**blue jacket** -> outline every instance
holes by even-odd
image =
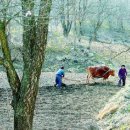
[[[64,70],[63,69],[59,69],[56,73],[56,75],[58,75],[62,77],[64,77]]]

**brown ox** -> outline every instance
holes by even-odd
[[[88,74],[87,77],[87,83],[89,83],[89,79],[91,78],[95,79],[93,78],[103,78],[104,80],[108,79],[109,76],[112,75],[110,76],[115,76],[115,71],[106,66],[89,66],[87,69]]]

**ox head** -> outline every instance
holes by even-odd
[[[110,70],[109,73],[111,76],[115,76],[115,70]]]

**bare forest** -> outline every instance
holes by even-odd
[[[130,0],[0,0],[0,130],[130,130],[130,73]]]

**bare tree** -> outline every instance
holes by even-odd
[[[70,1],[68,0],[61,0],[62,4],[62,6],[61,9],[62,7],[61,14],[61,22],[63,30],[63,35],[66,37],[68,37],[69,33],[71,29],[72,23],[72,19],[70,17]]]
[[[45,50],[47,42],[48,27],[50,10],[51,8],[51,0],[41,0],[40,3],[39,12],[37,18],[34,13],[34,9],[35,1],[31,0],[21,0],[22,10],[23,28],[23,60],[24,64],[23,69],[23,75],[21,81],[14,67],[11,56],[11,52],[9,48],[9,44],[8,39],[6,34],[6,30],[7,26],[11,19],[12,19],[17,16],[15,15],[8,17],[8,8],[10,4],[11,0],[9,1],[3,1],[2,16],[0,20],[0,41],[2,49],[3,55],[4,56],[0,58],[0,64],[4,66],[5,67],[9,83],[12,90],[13,99],[12,101],[12,105],[14,112],[14,130],[32,130],[33,119],[35,106],[36,98],[38,90],[38,85],[45,54]]]
[[[83,29],[82,25],[85,20],[87,12],[87,6],[88,0],[79,0],[78,7],[79,5],[78,12],[78,16],[79,30],[79,42],[81,38],[81,37],[84,33],[83,34]]]
[[[106,17],[105,15],[106,15],[107,8],[106,4],[107,6],[108,1],[103,2],[105,1],[101,0],[99,0],[97,4],[97,10],[96,17],[97,17],[95,21],[94,23],[93,21],[93,28],[94,26],[93,33],[93,40],[96,41],[97,39],[97,33],[101,26]]]

